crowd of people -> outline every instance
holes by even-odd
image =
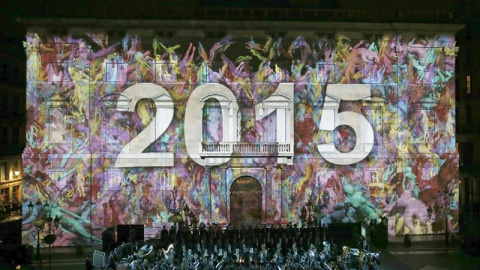
[[[22,206],[20,202],[16,201],[17,202],[5,202],[0,204],[0,221],[2,221],[11,218],[15,216],[21,217],[21,214]]]
[[[327,226],[320,227],[315,225],[295,226],[291,225],[283,226],[231,226],[221,227],[214,225],[208,226],[201,223],[198,227],[177,226],[170,229],[164,227],[161,231],[158,239],[152,239],[145,243],[138,242],[128,243],[123,243],[110,251],[107,257],[107,268],[112,269],[150,270],[177,269],[340,269],[349,269],[346,264],[353,264],[354,269],[374,269],[378,263],[378,253],[369,252],[367,241],[360,235],[356,236],[357,246],[338,248],[334,239],[327,239]]]

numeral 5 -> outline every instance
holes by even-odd
[[[354,149],[347,153],[342,153],[336,149],[333,142],[327,144],[317,145],[317,149],[324,159],[332,163],[340,165],[348,165],[356,163],[364,159],[372,151],[374,140],[374,132],[371,125],[364,116],[355,112],[347,111],[337,113],[341,99],[345,101],[368,99],[370,98],[370,85],[366,84],[332,84],[327,86],[326,96],[320,123],[320,130],[332,131],[336,128],[342,125],[350,126],[355,132],[356,136],[356,143]]]

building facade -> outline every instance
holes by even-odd
[[[0,222],[4,222],[21,217],[20,212],[21,191],[22,185],[22,159],[21,155],[25,146],[25,122],[26,117],[25,88],[25,74],[24,70],[25,66],[21,50],[17,51],[5,41],[9,35],[2,32],[2,39],[0,39]]]
[[[480,23],[479,18],[478,3],[474,2],[464,1],[457,9],[457,20],[467,26],[457,33],[457,39],[461,49],[459,52],[457,59],[456,79],[457,89],[456,101],[457,105],[457,139],[460,156],[460,176],[462,192],[461,202],[465,215],[465,234],[479,235],[480,211],[480,113],[478,104],[480,97],[479,91],[480,81],[480,56],[477,48],[480,44],[480,33],[479,29]]]
[[[53,31],[56,20],[26,20],[29,29],[25,45],[27,57],[27,146],[23,154],[24,174],[23,199],[23,244],[35,242],[35,220],[44,217],[61,217],[54,245],[101,244],[101,231],[118,224],[143,224],[147,237],[155,237],[164,224],[172,225],[178,212],[188,224],[197,222],[240,225],[297,223],[311,219],[314,223],[359,222],[365,224],[387,216],[390,234],[445,232],[445,219],[450,231],[458,230],[459,204],[458,157],[455,136],[455,66],[457,25],[410,24],[229,21],[179,21],[63,20],[61,24],[70,26],[65,32]],[[37,205],[28,208],[29,201]]]

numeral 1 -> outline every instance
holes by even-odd
[[[257,121],[271,114],[276,110],[276,142],[281,143],[289,143],[291,156],[293,156],[294,128],[294,111],[293,107],[294,95],[294,83],[280,83],[274,93],[265,100],[255,106],[256,118]],[[293,160],[291,158],[280,157],[276,159],[278,164],[293,164]]]

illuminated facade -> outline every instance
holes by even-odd
[[[27,56],[27,146],[23,154],[24,178],[23,243],[35,243],[33,221],[40,216],[62,216],[54,245],[100,244],[101,232],[114,224],[144,224],[147,237],[156,235],[163,225],[172,223],[174,210],[187,204],[199,222],[223,224],[296,223],[308,201],[312,201],[311,218],[317,222],[368,222],[386,215],[391,234],[444,232],[445,204],[449,228],[457,231],[458,215],[458,157],[455,143],[455,32],[459,29],[456,25],[398,24],[369,24],[270,22],[220,22],[229,28],[210,28],[215,21],[154,21],[145,26],[140,22],[129,21],[128,25],[114,22],[124,35],[115,37],[93,27],[73,28],[61,35],[51,35],[41,28],[30,29],[24,44]],[[27,203],[39,201],[49,204],[28,209]],[[443,196],[445,190],[452,194],[450,198]]]

